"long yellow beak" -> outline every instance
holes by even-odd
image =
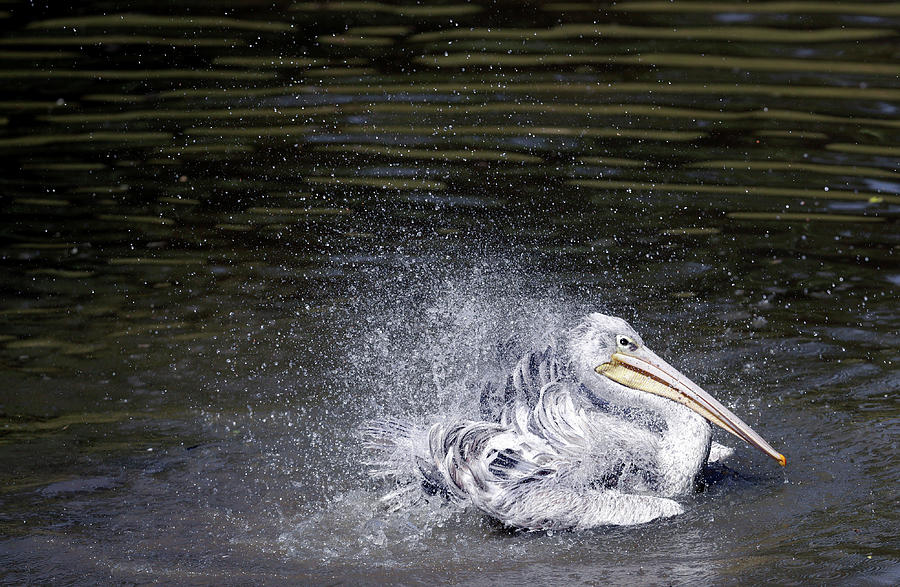
[[[757,448],[779,462],[783,467],[786,463],[786,458],[728,409],[701,388],[645,347],[641,347],[634,354],[618,352],[613,354],[610,361],[595,368],[596,372],[630,388],[647,392],[670,399],[688,407],[708,420]]]

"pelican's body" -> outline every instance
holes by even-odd
[[[507,525],[528,530],[575,528],[635,524],[681,513],[684,508],[672,498],[688,493],[711,452],[711,421],[755,445],[783,463],[785,459],[727,409],[645,347],[639,336],[624,320],[600,314],[591,314],[574,328],[555,336],[547,348],[524,356],[503,380],[486,384],[481,399],[482,420],[436,422],[424,430],[394,423],[369,427],[370,444],[388,452],[406,451],[419,485],[461,504],[470,504]],[[375,473],[400,478],[398,468],[383,468]]]

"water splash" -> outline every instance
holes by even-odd
[[[362,302],[347,349],[349,370],[338,375],[344,386],[367,398],[370,416],[399,416],[418,422],[441,414],[449,417],[477,417],[480,388],[483,382],[507,371],[524,352],[546,343],[550,334],[593,306],[578,301],[557,285],[549,284],[509,262],[497,263],[484,262],[462,271],[424,265],[412,267],[409,272],[375,284],[369,297]]]
[[[349,474],[342,481],[339,470],[331,468],[332,483],[318,483],[336,488],[319,507],[285,519],[277,544],[291,556],[317,556],[337,560],[380,549],[389,549],[405,543],[413,545],[445,527],[461,527],[452,532],[471,531],[470,525],[493,527],[491,522],[478,516],[460,517],[460,512],[439,498],[412,491],[401,507],[389,507],[378,498],[396,486],[376,486],[359,478],[360,464],[370,457],[362,449],[358,427],[369,421],[395,417],[419,427],[438,420],[479,419],[481,387],[485,381],[505,375],[523,353],[547,344],[550,334],[597,305],[583,302],[557,285],[547,283],[513,261],[478,261],[464,268],[449,267],[440,263],[409,263],[399,272],[372,271],[354,287],[352,307],[334,311],[334,319],[343,331],[336,368],[329,373],[333,396],[354,399],[342,405],[347,408],[331,436],[333,457],[349,465]],[[409,451],[397,451],[392,466],[413,476],[415,464]],[[320,425],[314,425],[320,435],[325,429]]]

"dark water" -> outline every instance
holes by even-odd
[[[896,584],[900,579],[898,500],[900,219],[898,4],[689,2],[400,4],[392,3],[81,3],[72,11],[6,0],[0,2],[0,149],[4,162],[0,200],[0,581],[11,583],[535,582],[659,584]],[[434,505],[387,513],[358,463],[357,424],[374,412],[421,416],[452,407],[486,336],[500,323],[550,324],[590,307],[628,317],[653,347],[730,406],[789,458],[785,470],[746,447],[686,502],[685,515],[648,526],[549,535],[507,533],[479,516]]]

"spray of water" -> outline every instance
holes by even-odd
[[[357,388],[359,395],[368,398],[371,416],[398,416],[416,421],[442,414],[454,417],[476,417],[478,413],[478,393],[483,382],[510,368],[524,352],[546,342],[550,333],[584,310],[558,288],[536,283],[532,277],[511,267],[479,266],[465,274],[435,275],[425,268],[398,279],[393,286],[380,288],[378,297],[370,300],[359,322],[360,328],[348,345],[348,370],[340,375],[347,386]]]
[[[433,263],[409,263],[403,270],[387,274],[375,271],[358,280],[344,309],[335,311],[334,320],[341,325],[338,366],[328,374],[335,398],[345,398],[342,437],[333,439],[341,459],[357,473],[369,456],[362,446],[359,430],[368,422],[395,419],[423,431],[430,422],[480,418],[480,393],[485,382],[503,377],[525,352],[544,347],[553,333],[598,304],[566,292],[563,287],[546,283],[521,264],[493,259],[471,263],[463,268]],[[280,535],[279,542],[288,551],[309,555],[330,552],[337,558],[357,551],[418,540],[449,526],[461,528],[487,523],[476,516],[465,522],[456,518],[461,514],[439,498],[423,500],[420,492],[403,504],[407,507],[390,509],[380,499],[391,486],[364,484],[362,489],[336,490],[323,507],[291,522],[291,528]],[[413,475],[415,464],[408,447],[399,446],[388,468]],[[329,528],[333,540],[322,538],[321,528]]]

